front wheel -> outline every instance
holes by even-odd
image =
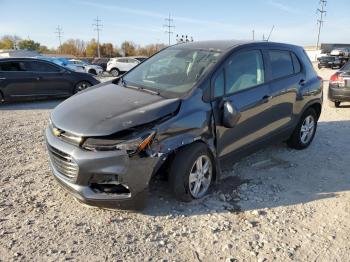
[[[76,84],[73,92],[74,94],[82,91],[91,86],[93,86],[88,82],[86,81],[82,81]]]
[[[301,118],[292,135],[288,141],[288,146],[295,149],[301,150],[307,148],[311,143],[315,135],[317,127],[317,116],[315,110],[312,108],[308,108]]]
[[[337,101],[335,102],[334,103],[335,107],[338,108],[340,107],[341,102]]]
[[[198,143],[193,145],[188,146],[178,152],[173,161],[170,171],[170,182],[175,196],[178,201],[189,202],[195,199],[199,199],[206,195],[214,177],[214,164],[213,159],[207,147],[203,144]]]

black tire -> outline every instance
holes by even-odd
[[[300,120],[293,133],[287,142],[288,146],[295,149],[300,150],[302,150],[306,148],[310,145],[314,138],[317,128],[317,115],[314,109],[312,108],[308,108],[304,113],[300,119]],[[308,138],[306,142],[302,140],[302,127],[308,117],[312,118],[314,122],[314,127],[312,132]]]
[[[110,71],[110,72],[113,77],[118,77],[120,75],[120,71],[118,69],[114,68]]]
[[[337,101],[335,103],[334,101],[334,105],[337,109],[338,107],[339,109],[341,102]]]
[[[195,143],[195,144],[187,146],[179,150],[176,154],[170,168],[169,179],[170,184],[176,199],[180,201],[186,202],[190,202],[194,199],[203,197],[207,193],[209,189],[211,184],[215,177],[215,164],[212,156],[208,148],[204,144],[200,143]],[[208,170],[208,178],[210,171],[210,181],[207,187],[202,188],[204,193],[200,197],[195,197],[191,192],[189,179],[190,173],[196,162],[200,157],[204,157],[210,160],[211,164]],[[206,188],[205,192],[203,190]]]
[[[0,104],[5,102],[4,97],[1,91],[0,93]]]
[[[73,93],[75,94],[79,92],[84,90],[89,87],[93,85],[90,82],[86,81],[81,81],[79,82],[75,85],[75,87]]]
[[[98,75],[97,74],[96,70],[92,69],[91,69],[87,72],[94,75]]]

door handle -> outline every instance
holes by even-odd
[[[263,103],[265,103],[269,102],[272,98],[272,96],[266,95],[265,96],[264,95],[262,99]]]
[[[36,80],[39,81],[41,80],[41,77],[37,77]]]

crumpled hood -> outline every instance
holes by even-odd
[[[56,127],[70,133],[86,137],[110,135],[122,130],[147,123],[158,119],[176,111],[180,103],[180,99],[167,99],[159,96],[109,83],[75,95],[58,105],[51,114],[51,120]]]

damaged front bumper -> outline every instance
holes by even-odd
[[[149,182],[152,176],[161,165],[163,161],[160,157],[156,156],[141,157],[137,155],[130,158],[124,150],[96,152],[88,151],[74,145],[68,143],[53,135],[49,127],[46,131],[46,140],[50,158],[50,162],[53,174],[60,184],[75,196],[80,201],[90,205],[108,208],[141,208],[147,198],[147,194]]]

